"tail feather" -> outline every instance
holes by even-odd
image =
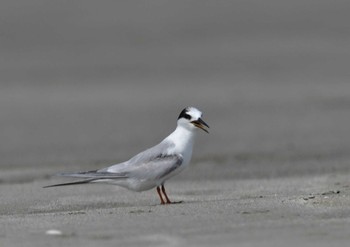
[[[56,175],[58,176],[73,177],[82,178],[107,179],[126,178],[126,173],[115,173],[105,172],[91,171],[89,171],[87,172],[66,173],[60,173]]]
[[[97,179],[87,179],[85,180],[84,180],[72,182],[57,184],[45,186],[42,188],[48,188],[52,187],[65,186],[72,185],[85,184],[93,181]]]
[[[125,173],[115,173],[103,172],[93,171],[89,171],[87,172],[67,173],[60,173],[56,175],[59,176],[71,177],[82,178],[87,178],[84,180],[76,181],[72,182],[57,184],[45,186],[43,188],[55,187],[62,186],[74,185],[83,184],[89,183],[96,180],[113,179],[120,179],[125,178],[127,177]]]

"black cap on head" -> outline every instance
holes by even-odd
[[[183,118],[190,120],[191,118],[191,117],[188,113],[188,109],[186,108],[184,109],[183,109],[178,118],[178,119]]]

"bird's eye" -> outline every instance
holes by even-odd
[[[191,116],[188,114],[186,110],[183,110],[180,114],[178,118],[178,119],[183,118],[190,120],[191,120]]]
[[[191,120],[191,116],[187,114],[185,114],[184,117],[186,119]]]

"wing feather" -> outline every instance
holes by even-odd
[[[106,171],[101,172],[97,170],[95,171],[82,172],[66,173],[60,173],[56,175],[60,176],[69,177],[84,178],[103,179],[109,179],[124,178],[126,177],[125,173],[118,173],[104,172]]]
[[[141,181],[154,181],[161,180],[169,175],[181,166],[183,162],[183,157],[179,154],[168,154],[168,150],[174,146],[174,143],[163,142],[141,153],[140,153],[129,160],[109,167],[98,170],[84,172],[64,173],[56,174],[60,176],[82,178],[86,180],[62,184],[47,186],[48,187],[68,185],[87,183],[102,180],[134,179]]]
[[[149,160],[138,164],[134,166],[130,165],[128,171],[126,171],[126,176],[132,178],[150,180],[162,179],[174,171],[181,166],[183,160],[182,156],[178,154],[172,155],[160,155],[156,156]]]

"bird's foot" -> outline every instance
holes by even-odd
[[[162,202],[161,205],[176,204],[180,204],[184,202],[185,201],[168,201],[166,202]]]

